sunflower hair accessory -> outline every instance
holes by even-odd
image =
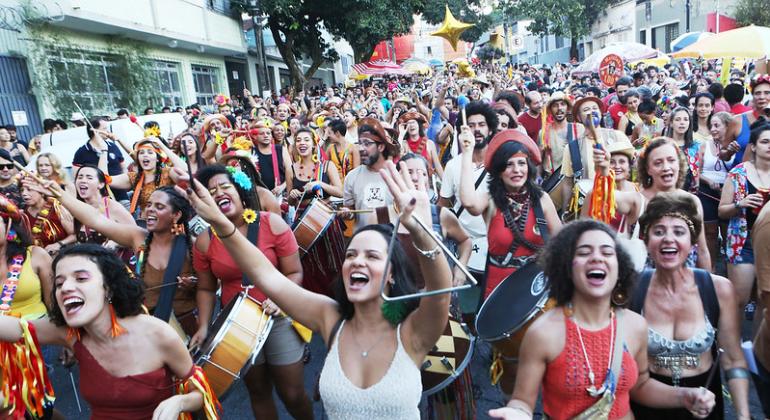
[[[242,216],[243,220],[248,224],[253,224],[257,217],[257,213],[253,210],[248,208],[243,210]]]
[[[144,137],[158,137],[158,139],[161,135],[161,132],[160,127],[156,126],[150,126],[144,130]]]

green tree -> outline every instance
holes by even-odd
[[[747,26],[751,24],[762,26],[770,27],[770,9],[767,5],[767,0],[738,0],[738,1],[735,7],[735,17],[740,26]]]
[[[392,37],[410,32],[414,14],[421,11],[423,4],[423,0],[341,0],[336,2],[334,10],[338,17],[325,20],[324,25],[331,34],[345,39],[352,46],[354,53],[354,59],[356,63],[367,61],[371,56],[377,44]]]
[[[532,19],[533,21],[527,29],[533,34],[539,36],[553,35],[571,38],[570,51],[570,57],[578,57],[577,43],[579,39],[590,34],[590,27],[597,19],[600,13],[609,6],[612,0],[510,0],[505,6],[506,12],[523,19]]]

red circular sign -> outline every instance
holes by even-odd
[[[601,60],[599,68],[599,75],[601,82],[607,86],[613,86],[619,78],[623,76],[624,68],[622,58],[615,54],[609,54]]]

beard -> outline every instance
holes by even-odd
[[[365,164],[370,167],[376,164],[379,160],[381,154],[379,150],[377,150],[372,153],[367,155]]]
[[[476,150],[480,150],[484,148],[488,145],[491,140],[492,136],[492,133],[490,133],[481,140],[478,140],[478,137],[476,136],[477,132],[474,132],[474,137],[475,141],[474,148]]]

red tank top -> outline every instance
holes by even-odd
[[[152,419],[154,411],[162,401],[174,395],[174,385],[172,373],[165,367],[141,374],[122,377],[115,377],[105,370],[81,342],[77,341],[74,346],[75,356],[80,365],[80,373],[81,377],[80,388],[81,393],[91,407],[93,419],[110,419],[121,420]]]
[[[504,256],[508,253],[515,238],[510,228],[505,225],[504,216],[500,209],[497,209],[489,224],[488,231],[488,254]],[[498,267],[491,264],[487,264],[487,282],[486,286],[485,297],[489,296],[496,286],[504,280],[508,276],[516,271],[518,267]],[[530,206],[525,224],[524,233],[524,238],[532,244],[539,246],[543,246],[544,242],[537,229],[535,217],[535,212]],[[533,256],[537,251],[528,247],[523,244],[519,244],[514,253],[514,257],[524,257]]]
[[[590,385],[588,378],[588,369],[577,332],[577,325],[565,316],[566,336],[564,349],[553,361],[547,364],[542,390],[544,412],[551,418],[556,420],[573,418],[596,402],[598,398],[591,397],[586,390]],[[595,374],[596,384],[598,388],[604,381],[610,355],[610,342],[611,330],[609,324],[606,328],[596,331],[580,330],[589,360]],[[630,412],[629,393],[638,379],[638,367],[632,355],[625,348],[615,395],[615,400],[609,416],[609,420],[621,418]]]

